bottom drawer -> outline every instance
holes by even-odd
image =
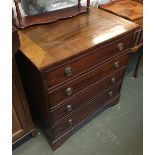
[[[107,105],[105,104],[119,95],[119,91],[120,91],[121,84],[120,84],[116,86],[107,90],[106,92],[101,93],[93,98],[89,103],[85,103],[83,107],[82,107],[66,118],[64,119],[56,125],[52,127],[53,129],[53,136],[56,137],[57,137],[63,133],[68,130],[81,121],[85,118],[89,116],[90,114],[95,112],[96,110],[105,105]]]

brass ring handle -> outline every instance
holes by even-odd
[[[116,83],[116,78],[115,77],[111,79],[111,83],[113,84]]]
[[[119,43],[118,46],[118,50],[121,51],[122,51],[124,47],[123,48],[123,43]]]
[[[66,108],[67,112],[73,111],[72,110],[72,106],[71,105],[67,105]]]
[[[72,74],[72,68],[71,67],[67,67],[66,69],[65,67],[64,74],[67,76],[71,76]]]
[[[70,126],[74,123],[73,122],[72,119],[69,119],[67,123],[69,127]]]
[[[111,91],[108,93],[111,98],[113,96],[113,92]]]
[[[67,88],[65,91],[65,95],[69,96],[73,93],[73,89],[71,88]]]
[[[119,68],[119,62],[115,62],[114,64],[114,68],[117,68],[115,69]]]

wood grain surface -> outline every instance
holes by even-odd
[[[128,20],[132,21],[136,21],[142,18],[143,18],[143,4],[141,2],[133,0],[116,0],[107,4],[100,5],[99,7],[103,9],[104,10],[108,11],[112,13],[122,17]]]
[[[135,24],[118,17],[107,12],[96,8],[91,6],[89,14],[82,14],[73,18],[68,19],[59,21],[54,23],[43,25],[35,26],[19,31],[20,40],[21,44],[20,49],[27,58],[36,66],[38,70],[40,70],[50,65],[52,65],[72,56],[75,56],[82,52],[95,46],[104,43],[104,44],[118,36],[129,32],[138,27],[139,26]]]

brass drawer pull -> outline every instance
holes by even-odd
[[[73,111],[72,110],[72,106],[71,105],[67,105],[66,108],[67,112]]]
[[[71,88],[67,88],[65,91],[65,95],[69,96],[73,93],[73,89]]]
[[[71,67],[67,67],[66,69],[65,67],[64,74],[67,76],[71,76],[72,74],[72,68]]]
[[[112,84],[116,83],[116,78],[112,78],[111,81]]]
[[[119,62],[115,62],[114,65],[115,70],[116,69],[119,68]]]
[[[113,96],[113,92],[111,91],[108,93],[111,98]]]
[[[70,126],[74,123],[73,122],[72,119],[69,119],[67,123],[69,127]]]
[[[119,43],[118,46],[118,50],[121,51],[122,51],[124,47],[123,48],[123,43]]]

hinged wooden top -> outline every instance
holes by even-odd
[[[91,6],[89,15],[87,14],[82,14],[76,17],[58,21],[54,23],[42,25],[35,26],[19,31],[20,40],[21,44],[20,49],[23,53],[37,68],[39,70],[43,69],[48,66],[56,64],[56,63],[73,56],[73,55],[77,55],[88,49],[100,44],[105,43],[110,40],[116,37],[134,30],[134,29],[138,28],[138,25],[126,20]]]

